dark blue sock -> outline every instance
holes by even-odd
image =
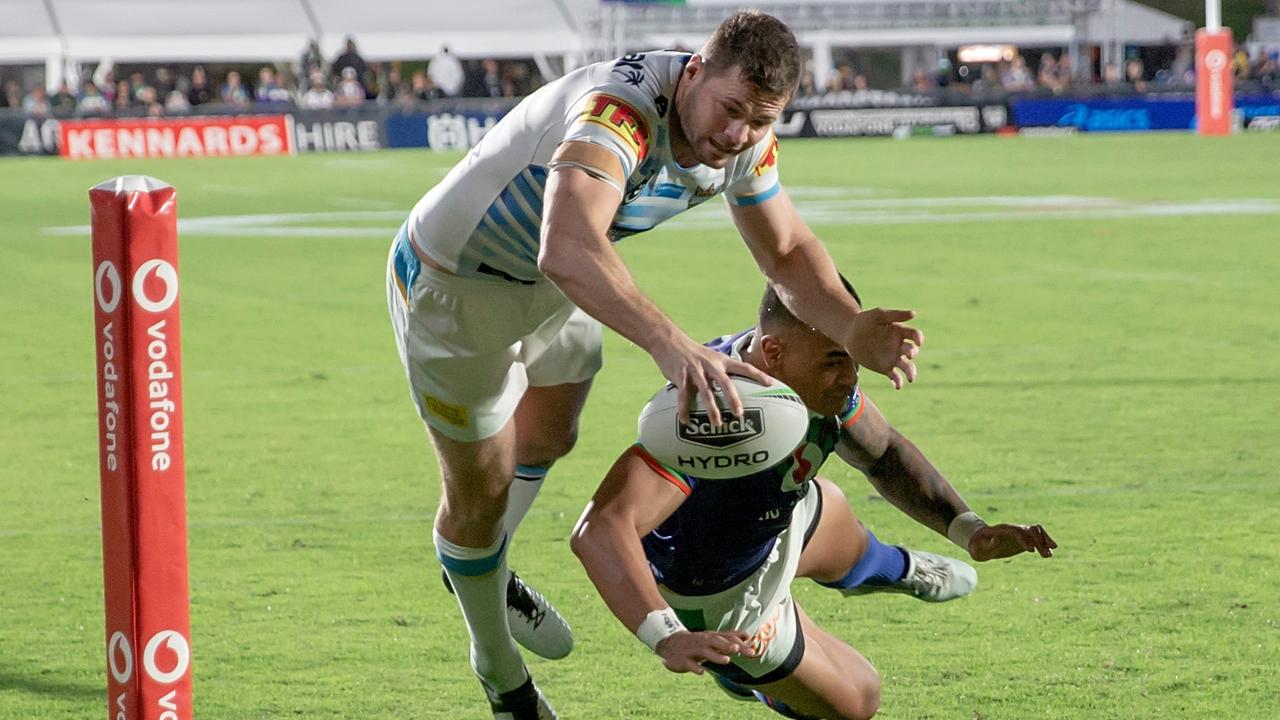
[[[821,582],[824,586],[839,589],[851,589],[864,584],[875,585],[888,585],[901,579],[905,576],[907,568],[907,558],[906,551],[899,547],[882,544],[869,529],[867,535],[868,541],[866,551],[846,576],[835,582]]]

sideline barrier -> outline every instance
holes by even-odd
[[[1021,128],[1057,128],[1067,131],[1106,132],[1127,132],[1160,130],[1189,131],[1196,128],[1196,96],[1192,93],[1123,97],[1059,98],[1014,98],[1011,102],[1011,123]],[[1280,91],[1270,93],[1236,94],[1234,103],[1241,128],[1249,130],[1273,130],[1280,124]]]
[[[438,151],[464,151],[475,145],[510,109],[511,102],[410,110],[376,107],[349,110],[307,111],[150,118],[80,119],[32,118],[0,113],[0,155],[61,155],[73,158],[163,157],[360,152],[391,148],[425,148]],[[774,130],[780,138],[883,136],[904,133],[942,135],[1005,132],[1017,127],[1035,132],[1195,130],[1195,94],[1189,91],[1142,95],[1017,96],[965,98],[954,93],[939,97],[895,92],[834,93],[799,98],[782,113]],[[1237,121],[1245,130],[1280,130],[1280,91],[1237,92],[1234,97]]]

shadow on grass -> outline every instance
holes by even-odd
[[[28,675],[20,674],[0,668],[0,693],[7,691],[16,691],[74,701],[99,701],[105,704],[107,700],[105,683],[101,686],[84,682],[61,680],[51,674],[41,676],[33,674]]]

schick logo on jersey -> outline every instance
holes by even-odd
[[[743,416],[739,417],[725,414],[726,421],[718,429],[713,426],[706,412],[698,411],[690,412],[688,423],[678,427],[678,435],[681,439],[690,443],[712,448],[727,448],[735,446],[760,436],[764,431],[763,414],[761,408],[745,408]]]
[[[581,117],[582,121],[597,124],[610,130],[620,137],[637,155],[637,165],[647,159],[649,148],[649,129],[642,114],[627,102],[617,97],[603,93],[596,93],[589,97]]]

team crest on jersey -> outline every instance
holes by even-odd
[[[762,175],[772,167],[776,166],[780,150],[778,141],[776,135],[773,136],[769,147],[762,158],[753,168],[754,173],[758,176]]]
[[[645,67],[641,64],[646,54],[640,53],[629,53],[618,60],[614,65],[613,72],[620,75],[629,85],[638,86],[642,83],[645,77]]]
[[[642,114],[630,104],[620,98],[604,93],[596,93],[587,99],[586,106],[581,116],[582,121],[597,124],[610,130],[620,137],[636,154],[638,162],[642,162],[647,158],[649,149],[649,129]]]

